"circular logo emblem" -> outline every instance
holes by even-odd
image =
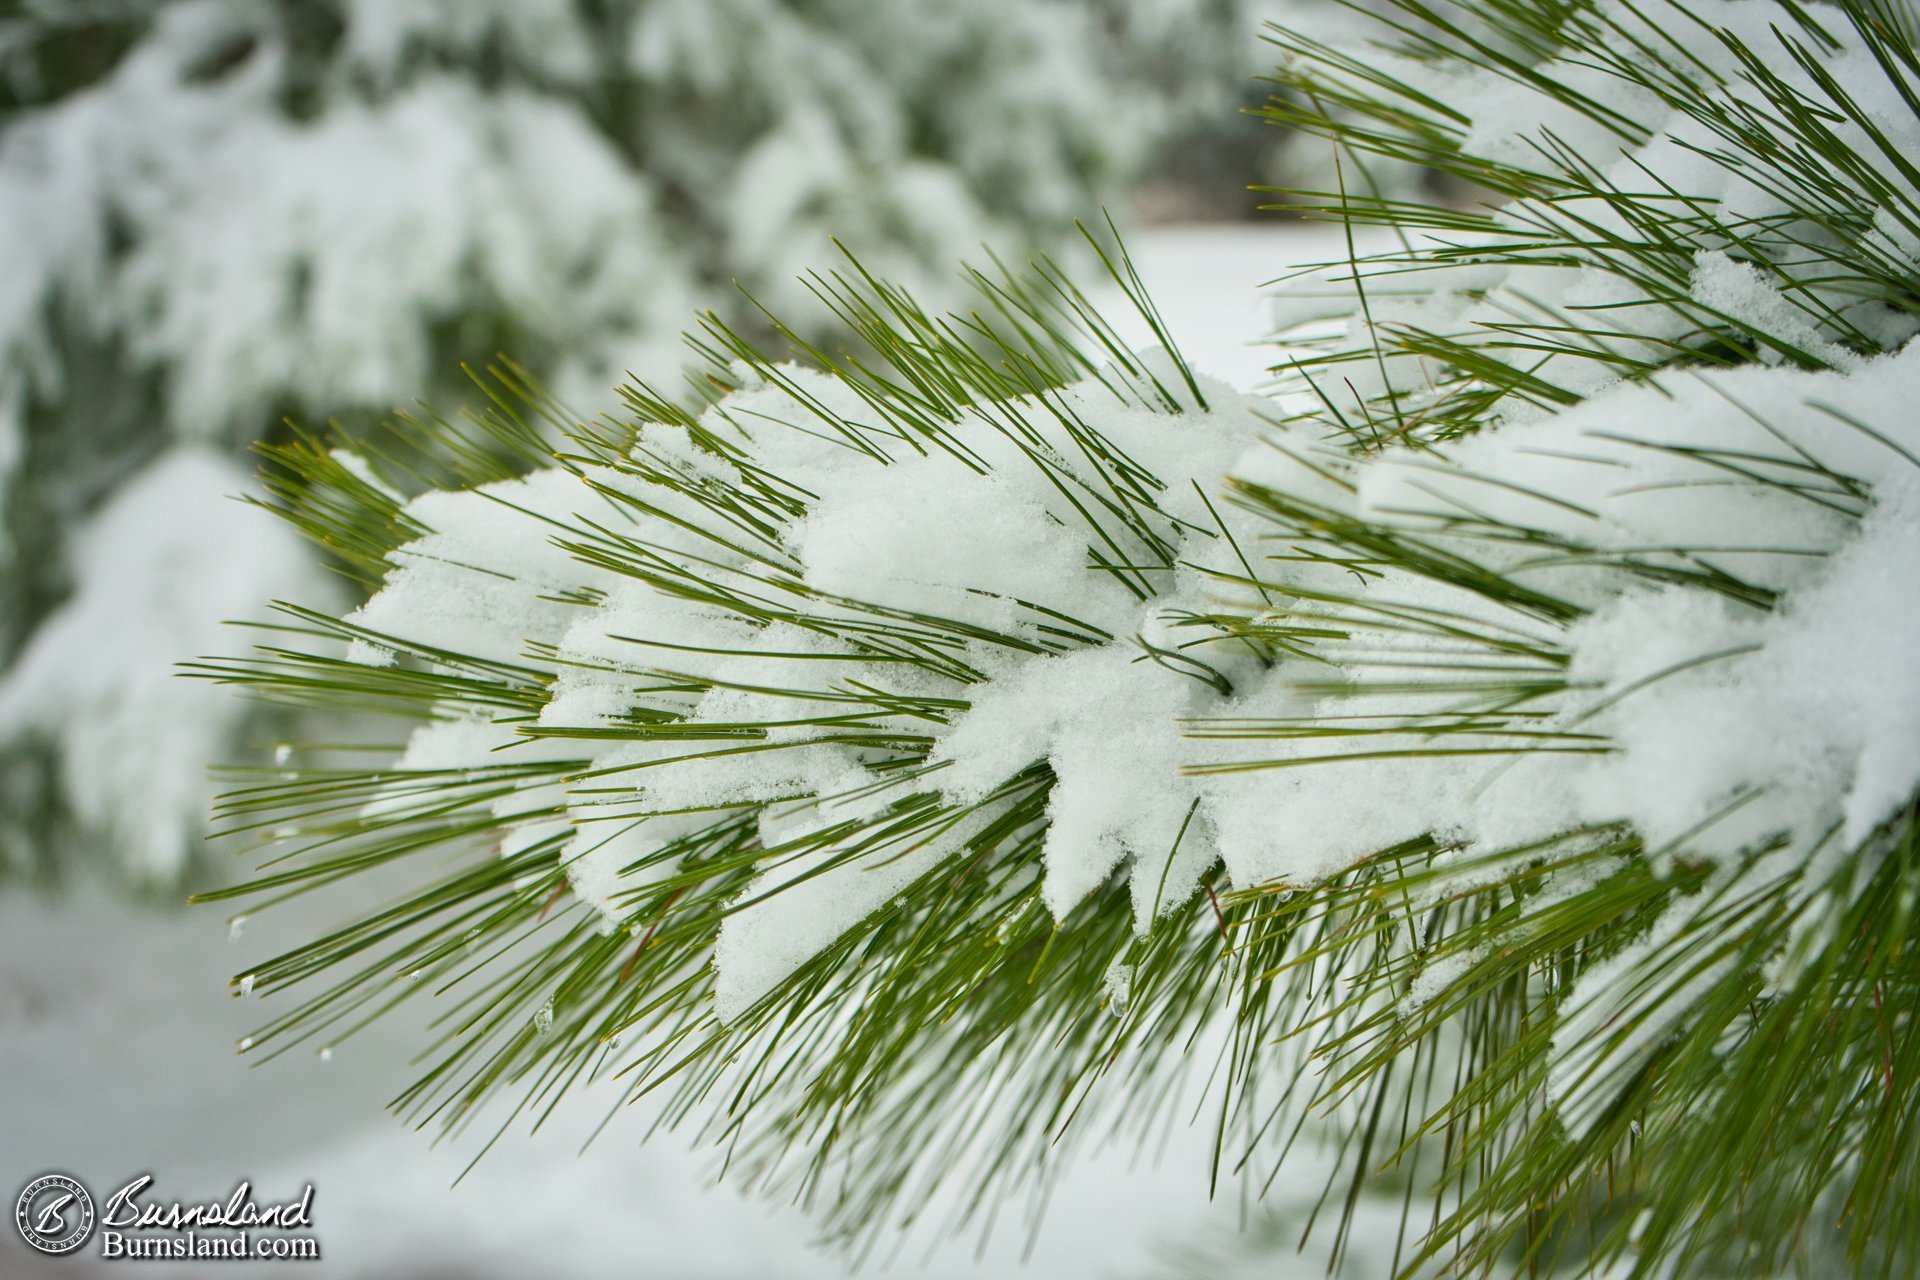
[[[16,1204],[16,1225],[21,1235],[30,1246],[46,1254],[59,1255],[70,1253],[85,1243],[92,1233],[96,1223],[95,1207],[88,1191],[77,1179],[61,1174],[48,1174],[33,1180],[22,1192]]]

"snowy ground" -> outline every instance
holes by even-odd
[[[709,1188],[710,1160],[670,1137],[639,1147],[640,1124],[620,1119],[583,1157],[580,1138],[600,1117],[607,1095],[581,1097],[541,1136],[510,1135],[457,1188],[448,1189],[476,1149],[473,1142],[438,1148],[384,1116],[381,1105],[406,1078],[407,1025],[378,1026],[323,1059],[306,1051],[250,1068],[232,1048],[272,1008],[227,998],[223,982],[276,939],[299,935],[301,907],[283,908],[231,943],[217,911],[137,912],[101,891],[82,888],[56,904],[0,898],[0,1195],[47,1170],[69,1171],[99,1190],[149,1171],[170,1200],[222,1196],[245,1176],[268,1198],[315,1184],[314,1221],[325,1257],[319,1265],[278,1264],[261,1269],[318,1277],[670,1277],[826,1277],[846,1274],[845,1264],[809,1247],[808,1224],[796,1213]],[[1063,1182],[1027,1258],[1024,1274],[1052,1279],[1191,1273],[1191,1245],[1234,1211],[1206,1203],[1203,1137],[1178,1138],[1157,1166],[1134,1168],[1131,1148],[1095,1155]],[[1132,252],[1174,335],[1199,368],[1246,387],[1264,379],[1258,285],[1298,263],[1343,255],[1338,232],[1271,224],[1163,229],[1136,237]],[[1019,1275],[1027,1242],[1017,1225],[1001,1231],[980,1255],[971,1240],[917,1243],[901,1260],[870,1265],[864,1274],[946,1277]],[[0,1245],[0,1276],[80,1276],[113,1268],[75,1258],[41,1265],[8,1236]],[[1321,1258],[1268,1257],[1259,1274],[1321,1276]],[[1391,1247],[1392,1217],[1384,1205],[1382,1221],[1359,1233],[1371,1248]],[[1382,1274],[1385,1257],[1362,1250],[1349,1274]],[[1295,1192],[1318,1191],[1316,1171],[1301,1168]],[[248,1269],[224,1262],[201,1270],[238,1278]]]

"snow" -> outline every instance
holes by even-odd
[[[1116,959],[1105,972],[1102,984],[1105,995],[1107,1012],[1115,1018],[1124,1019],[1131,1005],[1134,967]]]
[[[1654,388],[1622,388],[1536,426],[1488,435],[1449,452],[1445,468],[1426,460],[1395,467],[1361,487],[1362,505],[1419,526],[1475,504],[1537,528],[1580,530],[1584,545],[1653,554],[1670,547],[1785,596],[1781,608],[1765,612],[1695,588],[1620,585],[1610,573],[1549,565],[1524,580],[1595,607],[1565,638],[1574,686],[1593,689],[1561,721],[1605,733],[1616,749],[1607,756],[1528,760],[1476,799],[1479,810],[1514,824],[1496,838],[1517,843],[1528,829],[1626,818],[1658,845],[1688,834],[1742,788],[1763,787],[1771,796],[1706,846],[1738,848],[1743,825],[1770,821],[1805,835],[1843,815],[1855,844],[1920,783],[1911,769],[1882,772],[1910,744],[1916,673],[1898,641],[1916,601],[1898,566],[1912,546],[1920,437],[1902,408],[1920,377],[1920,349],[1909,349],[1842,374],[1749,369],[1673,378]],[[1724,478],[1717,457],[1736,457],[1760,475],[1786,474],[1807,460],[1870,485],[1875,504],[1856,519],[1843,495],[1829,506],[1763,483],[1702,485]],[[1553,501],[1510,490],[1488,496],[1482,477],[1506,480]],[[1621,696],[1657,679],[1649,696]],[[1875,780],[1856,790],[1862,768]]]
[[[1807,834],[1833,818],[1842,821],[1842,839],[1856,847],[1913,795],[1920,752],[1920,672],[1901,636],[1920,615],[1912,584],[1912,554],[1920,548],[1920,469],[1882,481],[1877,506],[1862,522],[1858,535],[1831,556],[1822,574],[1764,620],[1735,616],[1672,592],[1600,612],[1583,631],[1579,650],[1588,663],[1615,667],[1610,685],[1625,686],[1717,653],[1735,656],[1661,681],[1660,692],[1623,710],[1612,733],[1621,746],[1619,767],[1603,766],[1573,785],[1586,787],[1590,805],[1619,808],[1656,844],[1674,840],[1708,820],[1719,803],[1747,788],[1763,785],[1771,797],[1741,824],[1765,821]],[[1656,666],[1647,653],[1649,637],[1686,636],[1673,660]]]
[[[1158,883],[1136,892],[1136,928],[1143,933],[1156,916],[1176,907],[1192,892],[1207,864],[1182,860],[1178,877],[1163,867],[1197,795],[1195,787],[1166,765],[1182,756],[1180,719],[1202,709],[1210,690],[1196,681],[1175,677],[1119,644],[1028,662],[1016,673],[996,680],[938,740],[928,763],[946,768],[933,779],[949,801],[974,804],[1036,759],[1048,761],[1055,780],[1048,800],[1043,899],[1056,918],[1062,918],[1128,860],[1160,857],[1160,864],[1131,872]]]
[[[1719,250],[1709,250],[1697,254],[1691,284],[1691,299],[1711,313],[1727,316],[1752,329],[1774,335],[1789,346],[1812,355],[1831,367],[1846,368],[1858,360],[1844,347],[1823,337],[1818,326],[1752,263],[1738,260]],[[1786,358],[1777,348],[1767,347],[1758,353],[1763,363],[1779,364]]]
[[[1082,533],[1054,516],[1002,470],[970,483],[958,459],[940,453],[895,463],[887,469],[887,483],[818,504],[795,531],[794,548],[807,580],[825,591],[856,598],[881,598],[894,607],[943,616],[966,616],[982,625],[1017,626],[1020,601],[1083,602],[1092,588]],[[968,592],[972,583],[991,583],[999,598],[987,608]]]
[[[566,85],[588,79],[593,73],[593,50],[567,0],[348,0],[343,7],[344,59],[357,70],[387,85],[400,79],[410,60],[431,54],[471,64],[483,57],[490,42],[521,64],[523,70]]]
[[[893,899],[943,860],[951,845],[925,840],[917,843],[866,841],[829,843],[792,852],[771,854],[741,899],[741,905],[723,923],[715,948],[715,1013],[725,1023],[744,1017],[761,999],[873,911]]]
[[[297,536],[269,514],[237,500],[252,485],[246,473],[211,451],[185,445],[158,459],[119,491],[78,537],[79,590],[47,619],[0,681],[0,738],[17,742],[40,737],[57,745],[61,794],[69,808],[96,836],[121,851],[135,880],[171,883],[198,843],[213,790],[206,763],[235,755],[246,710],[240,699],[179,678],[174,663],[227,650],[233,642],[225,621],[254,615],[263,601],[291,592],[324,602],[334,593]]]
[[[509,89],[485,96],[460,77],[423,75],[378,104],[347,99],[311,121],[286,118],[275,104],[285,60],[269,19],[215,3],[169,5],[150,36],[103,82],[11,123],[0,146],[1,205],[26,235],[11,237],[11,299],[0,314],[0,351],[41,349],[53,291],[64,291],[91,332],[128,343],[135,365],[164,371],[164,415],[175,434],[197,439],[243,440],[288,405],[320,416],[352,407],[390,408],[440,379],[428,330],[477,313],[511,312],[549,340],[591,359],[599,341],[631,354],[637,329],[667,333],[685,311],[683,283],[652,261],[651,189],[576,112],[556,101]],[[192,70],[243,36],[262,47],[221,78],[195,77]],[[32,384],[56,390],[60,367],[47,352]],[[130,243],[128,252],[109,252],[109,224]]]
[[[556,469],[458,492],[430,491],[405,506],[403,516],[433,531],[401,548],[383,589],[346,617],[352,626],[403,642],[417,653],[447,652],[508,666],[522,665],[529,641],[558,642],[576,610],[549,597],[594,579],[587,569],[550,541],[553,530],[541,521],[571,514],[589,496],[573,473]],[[480,546],[490,553],[483,561],[472,558]]]
[[[642,333],[657,344],[686,309],[671,267],[648,260],[657,230],[652,189],[580,115],[537,96],[511,91],[483,95],[460,77],[423,78],[377,107],[348,104],[311,123],[267,120],[231,126],[196,163],[196,184],[164,221],[143,230],[123,277],[133,353],[167,371],[169,411],[177,431],[204,436],[248,430],[288,398],[308,412],[343,405],[385,407],[405,403],[444,377],[433,329],[480,315],[503,314],[566,351],[605,382],[614,357],[643,353]]]
[[[1464,150],[1527,169],[1552,170],[1559,147],[1617,191],[1672,191],[1740,235],[1699,232],[1667,269],[1671,301],[1630,277],[1648,264],[1592,247],[1569,263],[1556,229],[1590,220],[1572,239],[1638,238],[1626,218],[1601,202],[1517,201],[1484,241],[1507,252],[1538,237],[1537,261],[1413,266],[1399,253],[1361,265],[1371,320],[1339,267],[1284,304],[1278,321],[1293,335],[1351,349],[1406,326],[1477,346],[1583,398],[1573,407],[1509,402],[1475,437],[1423,450],[1392,444],[1361,460],[1339,459],[1301,439],[1239,474],[1481,565],[1578,613],[1570,624],[1396,570],[1340,611],[1346,640],[1321,652],[1349,670],[1319,699],[1251,698],[1243,712],[1267,733],[1222,734],[1216,761],[1281,769],[1261,795],[1224,772],[1207,800],[1233,880],[1307,885],[1376,849],[1429,833],[1464,858],[1525,846],[1586,825],[1625,823],[1645,840],[1655,875],[1684,862],[1708,870],[1708,887],[1669,905],[1647,934],[1581,975],[1561,1002],[1546,1087],[1564,1125],[1580,1135],[1706,992],[1722,988],[1738,958],[1711,950],[1713,910],[1732,895],[1787,883],[1803,906],[1760,978],[1784,983],[1833,919],[1822,891],[1886,854],[1882,830],[1920,791],[1920,668],[1907,641],[1920,614],[1911,568],[1920,532],[1920,441],[1910,409],[1920,378],[1912,311],[1875,281],[1912,272],[1915,240],[1892,210],[1910,203],[1912,182],[1893,158],[1920,145],[1920,126],[1854,31],[1834,23],[1831,42],[1787,49],[1776,5],[1688,5],[1688,19],[1731,31],[1795,92],[1824,96],[1802,56],[1846,88],[1882,138],[1835,114],[1828,123],[1874,175],[1812,227],[1812,197],[1766,165],[1717,159],[1723,141],[1696,118],[1610,72],[1609,58],[1639,59],[1661,35],[1638,8],[1603,4],[1551,77],[1630,122],[1618,130],[1526,79],[1462,60],[1426,65],[1391,58],[1375,65],[1474,119]],[[1368,700],[1365,679],[1515,643],[1565,662],[1566,684],[1528,729],[1572,735],[1559,750],[1482,756],[1445,754],[1456,739],[1419,730],[1475,702],[1410,692]],[[1634,389],[1616,385],[1618,365],[1511,343],[1517,325],[1594,327],[1600,315],[1614,333],[1586,341],[1617,356],[1659,363],[1730,330],[1753,363],[1734,372],[1670,373]],[[1406,727],[1388,745],[1436,749],[1436,756],[1325,760],[1325,742],[1285,736],[1283,727],[1379,707]],[[1394,388],[1411,416],[1435,400],[1446,371],[1426,356],[1401,351],[1357,364],[1345,395],[1366,399]],[[1686,52],[1784,137],[1794,129],[1743,80],[1736,51],[1708,38]],[[1452,954],[1420,972],[1401,1010],[1411,1017],[1474,959]],[[1530,532],[1530,539],[1479,537],[1492,520]],[[1311,462],[1349,488],[1304,480]],[[1574,892],[1580,879],[1559,874],[1546,892]],[[1475,236],[1446,237],[1470,253]]]
[[[1382,524],[1427,536],[1433,545],[1506,569],[1517,581],[1592,610],[1563,632],[1466,592],[1392,574],[1366,591],[1371,608],[1394,610],[1394,622],[1357,614],[1350,636],[1356,671],[1459,646],[1401,633],[1407,610],[1424,609],[1570,654],[1569,690],[1534,729],[1595,734],[1604,752],[1343,760],[1260,775],[1219,774],[1204,801],[1234,883],[1308,885],[1372,852],[1431,832],[1472,852],[1524,846],[1588,824],[1629,823],[1655,849],[1728,862],[1782,839],[1812,885],[1829,873],[1813,853],[1836,828],[1845,848],[1859,848],[1920,789],[1920,671],[1904,638],[1920,617],[1911,569],[1920,533],[1920,433],[1902,407],[1920,384],[1920,348],[1834,374],[1763,368],[1670,377],[1651,387],[1617,387],[1553,418],[1417,453],[1389,449],[1352,468],[1356,508]],[[1772,609],[1603,567],[1609,555],[1717,567],[1782,596]],[[1448,532],[1465,511],[1565,536],[1598,556],[1543,557]],[[1324,739],[1257,736],[1206,742],[1212,763],[1284,765],[1330,754]],[[1283,686],[1251,693],[1225,714],[1275,722],[1351,714],[1356,706],[1343,690],[1304,704]],[[1859,482],[1871,505],[1825,481],[1817,502],[1765,482],[1811,463]],[[1403,696],[1391,707],[1411,715],[1448,709],[1449,699]],[[1758,480],[1731,484],[1717,459],[1737,458]],[[1446,747],[1451,739],[1411,732],[1392,745]],[[1611,979],[1599,972],[1580,986],[1604,994]],[[1683,998],[1646,1035],[1678,1018]]]

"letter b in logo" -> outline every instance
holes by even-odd
[[[51,1255],[67,1254],[79,1248],[91,1235],[96,1223],[95,1207],[88,1191],[78,1180],[63,1174],[47,1174],[32,1181],[22,1192],[16,1204],[16,1225],[23,1239],[36,1250]]]

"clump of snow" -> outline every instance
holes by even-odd
[[[246,710],[241,700],[177,678],[175,661],[218,652],[232,643],[225,622],[253,613],[260,601],[298,588],[324,601],[333,591],[295,534],[265,512],[236,500],[251,483],[246,472],[210,451],[184,446],[153,462],[94,517],[78,539],[79,588],[39,629],[0,683],[0,738],[43,738],[57,746],[60,791],[78,820],[109,838],[137,879],[161,883],[175,877],[197,841],[212,793],[205,762],[232,754]]]
[[[896,898],[924,874],[936,868],[969,831],[957,822],[917,842],[872,840],[825,844],[771,855],[743,898],[743,905],[724,923],[715,948],[715,1011],[724,1023],[740,1018],[775,987],[877,909]]]
[[[1134,967],[1117,958],[1108,968],[1103,976],[1102,986],[1108,1013],[1116,1019],[1125,1019],[1131,1006]]]
[[[1410,984],[1397,1011],[1403,1019],[1410,1019],[1420,1014],[1445,990],[1470,972],[1483,957],[1479,949],[1455,951],[1428,962]]]
[[[65,376],[51,336],[57,311],[98,341],[125,343],[136,367],[156,368],[165,380],[160,418],[177,436],[243,441],[286,406],[317,415],[403,403],[434,380],[432,329],[480,314],[508,314],[582,362],[632,357],[640,340],[662,341],[684,312],[685,275],[654,248],[667,237],[654,220],[652,186],[566,97],[509,86],[483,94],[469,77],[423,71],[374,100],[331,85],[323,112],[299,119],[282,110],[282,95],[301,58],[271,12],[198,0],[163,7],[149,32],[101,82],[12,118],[0,138],[0,211],[10,252],[0,304],[0,383],[51,401]],[[438,27],[460,27],[465,6],[439,6]],[[375,4],[354,29],[378,43]],[[347,58],[372,56],[350,37]]]
[[[512,90],[483,94],[461,77],[424,77],[380,104],[346,103],[314,121],[242,120],[223,128],[195,160],[194,180],[141,235],[116,281],[133,354],[166,371],[168,411],[177,432],[201,437],[243,435],[289,399],[304,410],[402,404],[439,376],[434,329],[479,315],[503,314],[605,374],[676,324],[687,297],[672,265],[651,252],[660,240],[652,188],[579,113],[546,97]]]
[[[1692,300],[1709,312],[1735,320],[1748,329],[1769,334],[1785,346],[1804,352],[1833,367],[1847,367],[1858,359],[1844,347],[1822,335],[1819,325],[1751,262],[1740,261],[1721,251],[1709,250],[1697,254],[1690,289]],[[1787,359],[1779,347],[1765,346],[1757,353],[1764,363],[1778,364]]]
[[[993,682],[937,741],[929,762],[945,768],[934,777],[945,799],[974,804],[1034,760],[1046,759],[1054,775],[1047,813],[1043,899],[1060,918],[1130,860],[1154,861],[1151,870],[1133,872],[1144,893],[1136,896],[1136,924],[1143,932],[1157,912],[1184,902],[1199,877],[1189,860],[1154,901],[1161,870],[1199,793],[1196,784],[1167,765],[1184,757],[1180,723],[1218,700],[1217,692],[1196,680],[1173,675],[1122,643],[1027,662],[1020,670]],[[1189,831],[1190,843],[1205,843]]]
[[[1445,754],[1455,739],[1409,733],[1407,742],[1443,752],[1427,757],[1352,758],[1287,773],[1254,789],[1224,774],[1208,800],[1235,881],[1308,883],[1367,854],[1434,830],[1491,848],[1529,843],[1580,825],[1629,821],[1656,846],[1687,838],[1690,850],[1737,851],[1780,829],[1808,836],[1837,821],[1856,845],[1914,792],[1920,676],[1899,638],[1915,597],[1900,568],[1915,549],[1920,440],[1904,407],[1920,382],[1920,348],[1838,375],[1763,369],[1676,376],[1656,386],[1623,386],[1549,419],[1434,449],[1387,451],[1351,470],[1359,513],[1508,574],[1511,580],[1588,611],[1565,630],[1467,590],[1397,573],[1367,588],[1368,614],[1351,617],[1354,669],[1462,653],[1455,636],[1407,634],[1406,620],[1428,610],[1570,658],[1571,693],[1539,730],[1594,735],[1595,750],[1482,756]],[[1306,706],[1279,680],[1228,713],[1311,720],[1352,712],[1352,697],[1339,689]],[[1324,739],[1260,736],[1212,748],[1216,761],[1283,763],[1328,755]],[[1580,556],[1550,556],[1452,531],[1467,512],[1568,540]],[[1682,572],[1748,583],[1754,602],[1665,579]],[[1394,704],[1414,715],[1465,705],[1454,695],[1423,699],[1415,692]],[[1747,789],[1766,792],[1707,832],[1698,830]],[[1810,480],[1807,492],[1786,487],[1812,463],[1838,479]],[[1721,460],[1738,456],[1753,477],[1730,482]]]

